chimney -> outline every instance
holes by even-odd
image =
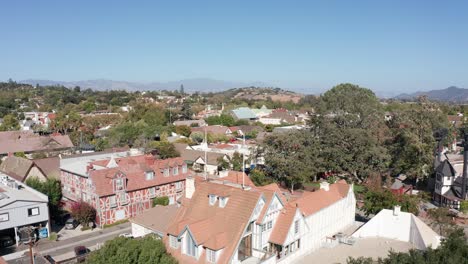
[[[191,199],[195,190],[195,181],[194,176],[191,176],[191,175],[186,178],[185,187],[185,196],[187,199]]]
[[[90,170],[93,170],[93,165],[89,163],[88,163],[86,167],[86,171],[88,174]]]
[[[320,189],[322,189],[326,191],[329,191],[329,186],[330,184],[328,182],[324,181],[322,182],[320,182]]]
[[[394,205],[393,214],[394,216],[398,216],[399,215],[401,210],[401,206],[397,205],[395,207]]]

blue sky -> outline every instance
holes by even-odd
[[[209,78],[240,82],[260,81],[286,88],[298,88],[312,92],[323,91],[338,83],[351,82],[379,91],[394,92],[445,88],[451,85],[468,88],[468,1],[283,1],[202,1],[84,1],[15,0],[1,2],[0,7],[0,80],[11,78],[18,80],[31,78],[69,81],[101,78],[134,81],[167,81],[191,78]]]

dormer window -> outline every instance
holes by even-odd
[[[124,188],[124,183],[123,178],[117,178],[113,181],[115,181],[115,184],[116,190],[123,190]]]
[[[219,207],[223,208],[225,207],[227,203],[229,198],[227,197],[219,197]]]
[[[210,194],[209,197],[209,201],[210,205],[214,205],[216,202],[217,196],[212,194]]]
[[[179,172],[178,167],[179,166],[175,166],[174,168],[173,166],[173,175],[178,175]]]
[[[154,171],[146,171],[145,174],[145,178],[146,180],[150,180],[154,179]]]

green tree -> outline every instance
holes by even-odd
[[[154,148],[157,152],[160,158],[162,159],[166,159],[170,158],[179,157],[180,155],[175,148],[174,144],[173,144],[169,142],[161,142],[153,141],[152,143],[151,141],[150,147]]]
[[[267,177],[265,173],[261,170],[257,169],[255,169],[250,172],[249,176],[253,183],[257,186],[263,186],[269,184],[273,182],[272,179]]]
[[[310,131],[303,130],[293,131],[295,130],[284,133],[275,133],[265,139],[262,148],[264,152],[266,171],[267,175],[279,182],[284,182],[290,187],[292,191],[299,185],[316,178],[319,172],[323,172],[322,165],[323,161],[320,156],[320,151],[317,138],[312,136]]]
[[[233,155],[231,159],[232,169],[236,171],[242,171],[243,161],[243,157],[240,153],[236,151]]]
[[[388,130],[384,121],[383,109],[378,99],[372,91],[352,84],[341,84],[328,91],[320,98],[320,102],[317,108],[317,114],[310,121],[312,136],[318,139],[325,168],[347,176],[351,176],[356,182],[361,182],[367,178],[372,172],[382,172],[387,169],[390,158],[384,145]]]
[[[418,200],[417,198],[406,195],[397,196],[390,191],[386,189],[381,189],[379,190],[368,190],[364,197],[364,204],[362,209],[368,217],[371,214],[375,215],[383,209],[391,209],[397,205],[401,206],[401,211],[409,212],[415,214],[419,213],[417,208]]]
[[[438,231],[440,235],[446,235],[453,225],[453,220],[448,208],[440,207],[428,210],[428,215],[429,217],[438,228]]]
[[[31,177],[33,178],[28,178],[25,182],[28,186],[48,196],[49,198],[49,206],[52,217],[56,218],[60,215],[61,211],[60,204],[62,197],[62,193],[61,184],[59,180],[53,178],[49,178],[45,181],[41,181],[36,177]]]
[[[161,239],[156,239],[151,234],[141,239],[133,239],[120,237],[107,241],[102,248],[91,253],[86,262],[91,264],[105,264],[109,263],[122,264],[176,264],[177,260],[167,253],[165,246]]]
[[[186,101],[184,101],[182,105],[181,112],[181,117],[184,119],[188,119],[188,120],[192,118],[193,114],[191,107],[191,106],[190,102]]]
[[[188,137],[189,137],[191,133],[191,129],[190,127],[185,125],[180,125],[182,126],[176,126],[175,128],[175,132],[180,135],[182,135]]]
[[[6,131],[19,130],[20,128],[19,123],[15,115],[11,114],[8,114],[3,117],[3,122],[0,126],[0,131]]]

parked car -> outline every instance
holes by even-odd
[[[130,233],[122,233],[124,234],[120,234],[119,237],[132,238],[133,238],[133,235]]]
[[[2,248],[11,246],[15,244],[15,242],[13,238],[9,236],[5,235],[4,236],[0,236],[0,247]]]
[[[66,221],[65,225],[65,229],[74,229],[78,226],[79,222],[72,218],[70,218]]]
[[[75,255],[77,262],[84,262],[86,260],[86,256],[89,254],[90,250],[84,246],[78,246],[74,248]]]

